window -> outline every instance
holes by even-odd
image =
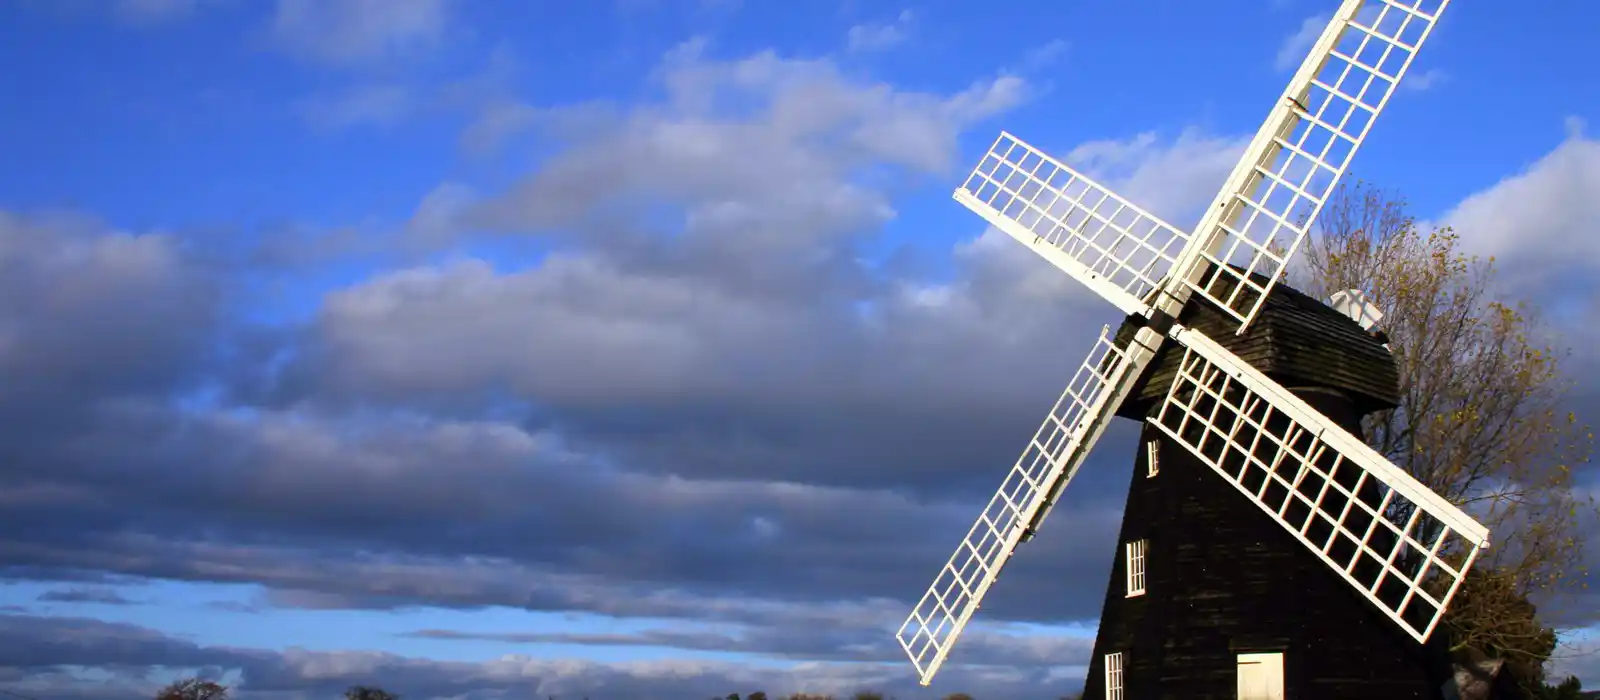
[[[1120,651],[1105,655],[1105,678],[1106,700],[1123,700],[1124,695],[1123,678],[1123,655]]]
[[[1147,470],[1147,477],[1153,477],[1157,475],[1159,466],[1159,442],[1155,439],[1151,439],[1146,444]]]
[[[1127,598],[1145,594],[1146,575],[1146,560],[1147,540],[1142,540],[1126,543],[1126,568]]]

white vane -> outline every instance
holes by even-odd
[[[942,659],[1018,542],[1030,536],[1050,496],[1068,482],[1088,452],[1074,446],[1092,444],[1108,422],[1114,406],[1109,388],[1123,384],[1130,366],[1125,355],[1111,341],[1109,328],[1103,328],[1098,342],[999,489],[897,635],[926,679],[931,677],[935,659]]]
[[[1189,235],[1141,209],[1068,166],[1003,132],[954,198],[1105,297],[1127,314],[1145,308],[1142,298],[1165,279],[1189,240]]]
[[[1382,319],[1384,315],[1380,309],[1370,301],[1366,297],[1360,290],[1352,289],[1338,292],[1330,296],[1329,303],[1331,307],[1355,321],[1365,330],[1372,330]]]
[[[1412,636],[1425,642],[1441,617],[1447,601],[1489,538],[1487,529],[1285,389],[1202,334],[1186,328],[1178,335],[1186,350],[1176,378],[1155,420],[1156,427],[1184,446],[1291,533]]]
[[[1171,337],[1186,353],[1155,423],[1280,525],[1415,639],[1426,642],[1489,536],[1487,529],[1213,340],[1172,320],[1195,292],[1248,329],[1449,0],[1346,0],[1318,39],[1193,233],[1175,227],[1008,133],[1002,133],[954,198],[1128,314],[1150,319],[1125,348],[1113,345],[1107,329],[1006,480],[897,634],[926,686],[935,675],[1018,544],[1031,538],[1163,341]]]

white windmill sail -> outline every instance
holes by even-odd
[[[1054,496],[1072,479],[1090,447],[1098,438],[1121,399],[1115,391],[1126,389],[1135,374],[1125,353],[1111,342],[1109,327],[1103,327],[1097,343],[998,490],[896,635],[926,685],[935,673],[1017,545],[1030,537]]]
[[[1065,164],[1041,152],[1004,131],[953,198],[1110,301],[1125,313],[1138,313],[1147,307],[1142,299],[1166,277],[1189,240],[1189,235],[1128,201]]]
[[[1228,481],[1420,643],[1430,636],[1475,558],[1489,542],[1486,528],[1268,377],[1197,331],[1182,329],[1175,335],[1187,349],[1154,425],[1183,446]]]
[[[1449,0],[1384,0],[1377,2],[1346,0],[1311,50],[1195,232],[1205,246],[1188,248],[1213,264],[1197,270],[1187,284],[1239,321],[1238,333],[1245,332],[1271,289],[1279,280],[1289,258],[1296,253],[1320,210],[1395,90]],[[1262,275],[1266,282],[1257,282],[1251,275]]]
[[[955,198],[1123,310],[1150,318],[1126,348],[1115,348],[1103,333],[1078,375],[969,534],[896,635],[927,685],[1016,547],[1036,529],[1166,335],[1203,346],[1204,367],[1246,378],[1251,410],[1273,410],[1319,440],[1320,452],[1300,465],[1311,474],[1323,455],[1357,465],[1362,483],[1384,491],[1377,512],[1405,511],[1419,530],[1401,529],[1380,576],[1370,587],[1347,566],[1344,577],[1420,639],[1426,639],[1488,535],[1481,525],[1431,493],[1289,393],[1210,340],[1171,321],[1195,290],[1240,321],[1239,333],[1247,329],[1326,199],[1448,0],[1386,0],[1364,7],[1361,0],[1346,0],[1315,45],[1196,230],[1208,233],[1202,239],[1189,236],[1014,137],[1003,133]],[[1408,581],[1398,604],[1383,586],[1397,560],[1403,568],[1418,560],[1427,566]],[[1262,499],[1254,499],[1335,569],[1345,566]],[[1164,409],[1192,418],[1194,403],[1185,403],[1206,384],[1191,381],[1188,394],[1172,394]],[[1413,625],[1412,600],[1436,604],[1427,619]],[[1189,446],[1205,459],[1204,437]],[[1295,452],[1286,448],[1268,462],[1276,464]],[[1230,440],[1247,420],[1232,421]],[[1442,560],[1459,555],[1455,567]],[[1417,548],[1424,539],[1437,546]]]

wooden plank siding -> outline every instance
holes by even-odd
[[[1316,299],[1283,284],[1276,286],[1246,335],[1236,335],[1237,321],[1196,294],[1179,315],[1178,322],[1201,332],[1281,384],[1316,385],[1340,390],[1351,397],[1362,414],[1394,407],[1399,402],[1397,369],[1390,353],[1359,324]],[[1141,384],[1117,412],[1118,416],[1142,421],[1152,404],[1163,400],[1182,358],[1183,348],[1168,340],[1148,366]],[[1120,326],[1114,340],[1120,347],[1130,342],[1139,325],[1131,320]]]
[[[1104,655],[1122,651],[1126,700],[1235,698],[1237,654],[1276,651],[1284,653],[1285,692],[1289,700],[1437,699],[1449,669],[1441,633],[1425,647],[1415,642],[1270,518],[1184,449],[1147,424],[1142,432],[1094,650],[1084,690],[1085,700],[1105,698]],[[1356,323],[1300,292],[1279,286],[1248,335],[1234,336],[1232,320],[1197,299],[1179,316],[1268,373],[1320,411],[1358,435],[1361,415],[1395,405],[1397,374],[1391,356]],[[1164,396],[1182,350],[1169,343],[1121,415],[1143,420]],[[1132,598],[1125,596],[1125,543],[1146,538],[1146,593]],[[1143,441],[1158,440],[1159,474],[1149,477]]]

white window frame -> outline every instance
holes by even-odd
[[[1135,597],[1145,594],[1147,573],[1146,566],[1148,551],[1148,539],[1141,539],[1126,543],[1125,551],[1126,597]]]
[[[1158,473],[1159,469],[1159,443],[1158,439],[1153,438],[1146,442],[1147,474],[1147,478],[1155,477]]]
[[[1124,700],[1124,665],[1122,652],[1113,652],[1105,655],[1104,660],[1105,686],[1105,700]]]

